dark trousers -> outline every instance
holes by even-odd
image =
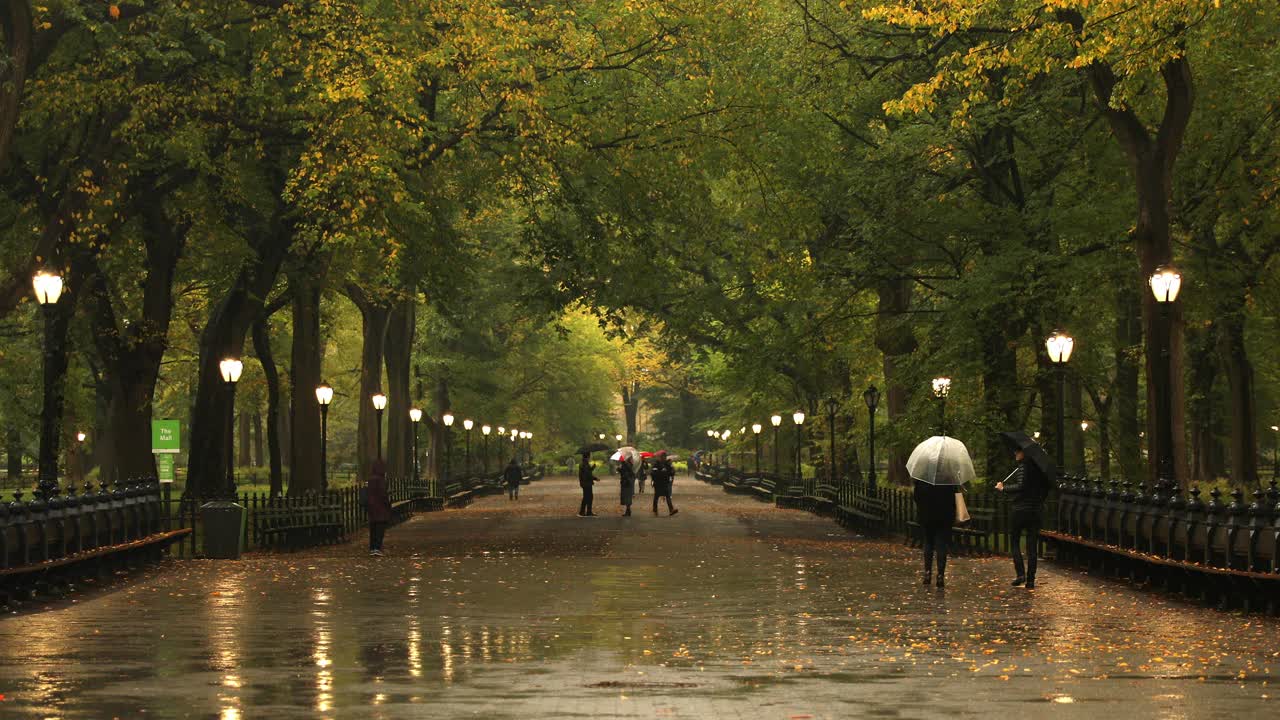
[[[1014,510],[1011,516],[1010,544],[1016,575],[1031,580],[1035,579],[1037,567],[1038,541],[1042,520],[1040,512],[1033,510]],[[1025,566],[1021,546],[1021,541],[1024,534],[1026,535],[1027,556]]]
[[[583,486],[582,491],[583,495],[580,507],[579,514],[588,514],[592,512],[593,498],[593,489],[589,486]]]
[[[518,498],[519,492],[519,484],[508,484],[508,490],[509,498],[514,499]]]
[[[660,498],[665,500],[669,513],[674,510],[672,502],[671,490],[670,486],[662,486],[654,485],[652,509],[655,514],[658,512]]]
[[[924,555],[924,572],[929,573],[933,570],[935,555],[937,572],[940,577],[945,574],[947,555],[952,529],[950,525],[941,525],[937,526],[921,526]]]
[[[370,531],[370,550],[382,550],[384,536],[389,523],[385,521],[375,521],[370,523],[369,527]]]

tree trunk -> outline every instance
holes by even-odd
[[[232,286],[215,308],[201,336],[199,348],[198,378],[190,425],[191,444],[189,454],[187,494],[198,497],[225,492],[226,460],[226,431],[229,395],[220,376],[219,363],[224,357],[241,357],[246,334],[261,314],[265,299],[273,286],[292,240],[292,232],[282,228],[267,234],[253,249],[256,255],[239,273]]]
[[[265,457],[262,418],[261,410],[256,410],[253,414],[252,421],[253,428],[254,466],[260,468],[265,466]]]
[[[451,398],[448,380],[440,376],[436,381],[433,395],[434,405],[437,411],[433,416],[429,427],[431,452],[430,463],[431,470],[435,478],[440,479],[445,477],[445,462],[448,446],[446,442],[446,432],[450,430],[439,421],[441,416],[451,405]],[[492,440],[494,449],[501,465],[505,450],[503,438],[495,435]],[[437,491],[442,491],[443,487],[437,487]]]
[[[1020,385],[1018,381],[1016,347],[1010,343],[1007,324],[999,322],[998,317],[1013,317],[1012,309],[997,305],[996,312],[987,316],[989,322],[983,324],[983,391],[984,417],[987,423],[995,422],[997,427],[987,427],[983,434],[986,440],[985,475],[989,478],[1003,477],[1005,469],[1010,465],[1010,457],[1005,445],[999,436],[1000,432],[1020,427],[1018,414]]]
[[[30,68],[35,28],[29,0],[5,0],[4,5],[0,10],[0,28],[3,32],[6,60],[0,73],[0,171],[6,171],[15,133],[18,125],[26,78]]]
[[[878,288],[878,310],[875,335],[876,345],[882,354],[886,390],[884,394],[888,421],[886,430],[892,429],[893,424],[906,415],[909,397],[909,391],[900,378],[900,366],[906,364],[918,345],[908,321],[911,294],[909,278],[899,277],[882,281]],[[912,483],[905,468],[910,449],[900,441],[883,443],[888,453],[887,481],[893,485],[908,486]]]
[[[378,445],[378,418],[370,400],[373,395],[382,391],[381,379],[385,338],[390,314],[387,306],[368,297],[356,287],[348,287],[348,295],[361,311],[362,319],[362,343],[361,366],[357,438],[357,463],[360,480],[368,479],[373,461],[381,455]]]
[[[240,410],[237,415],[238,440],[237,441],[237,467],[246,468],[251,466],[251,438],[250,417],[251,413],[244,410]]]
[[[10,482],[16,483],[21,477],[23,465],[24,449],[21,432],[17,425],[11,422],[6,433],[6,443],[7,477]]]
[[[1245,344],[1245,300],[1243,296],[1220,297],[1219,310],[1215,315],[1219,331],[1217,335],[1217,350],[1225,371],[1229,393],[1230,437],[1230,466],[1232,482],[1241,487],[1260,486],[1257,459],[1258,442],[1255,425],[1257,413],[1254,372]]]
[[[1216,478],[1213,449],[1216,444],[1214,429],[1213,404],[1214,391],[1218,370],[1214,349],[1216,344],[1215,337],[1218,331],[1215,324],[1211,323],[1208,327],[1194,329],[1188,333],[1188,341],[1191,348],[1189,380],[1191,388],[1190,419],[1192,454],[1192,468],[1191,481],[1196,482],[1209,482]]]
[[[641,385],[637,382],[628,382],[619,387],[624,411],[624,420],[626,428],[625,442],[633,445],[637,430],[637,420],[639,404],[638,394]]]
[[[409,409],[415,405],[410,383],[411,360],[416,320],[414,301],[410,299],[397,304],[389,314],[385,343],[385,364],[388,386],[387,393],[388,397],[386,431],[388,473],[397,477],[408,477],[412,471],[412,423],[409,417]]]
[[[1138,411],[1139,366],[1137,358],[1141,350],[1142,331],[1141,320],[1140,290],[1122,278],[1115,297],[1116,324],[1115,329],[1114,354],[1115,376],[1113,394],[1116,417],[1115,433],[1116,456],[1124,479],[1133,482],[1144,476],[1144,468]]]
[[[320,321],[321,309],[321,288],[316,276],[305,268],[289,276],[292,293],[292,340],[290,380],[289,466],[290,470],[289,496],[296,496],[308,491],[322,490],[320,471],[321,422],[319,406],[315,394],[315,388],[322,382]]]
[[[266,425],[268,458],[270,467],[269,474],[269,497],[281,497],[284,492],[282,457],[280,442],[280,393],[279,378],[270,342],[268,318],[262,317],[252,326],[252,336],[255,353],[262,367],[267,390],[267,408]]]

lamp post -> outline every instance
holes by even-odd
[[[868,486],[871,491],[875,491],[877,486],[876,471],[875,438],[875,417],[880,397],[880,392],[876,386],[870,385],[863,393],[864,402],[869,412],[869,453]]]
[[[493,428],[485,423],[481,428],[483,448],[482,451],[482,473],[487,476],[488,472],[488,456],[489,452],[488,447],[488,440]]]
[[[228,396],[226,456],[227,471],[224,490],[224,495],[229,498],[234,498],[235,492],[233,448],[234,450],[234,406],[236,385],[242,373],[243,363],[239,359],[227,358],[219,362],[220,374],[227,388]]]
[[[1159,412],[1156,437],[1159,446],[1157,492],[1171,491],[1176,483],[1173,452],[1172,361],[1170,343],[1172,331],[1171,322],[1171,309],[1179,294],[1182,278],[1177,269],[1169,265],[1162,265],[1153,272],[1149,279],[1149,285],[1155,299],[1160,308],[1161,326],[1159,333],[1160,345],[1160,360],[1158,364],[1158,376]]]
[[[450,482],[451,478],[452,442],[452,429],[455,419],[451,413],[446,412],[442,417],[442,422],[445,427],[445,443],[446,447],[445,454],[445,482],[446,486]]]
[[[55,309],[64,287],[62,277],[56,273],[42,271],[33,275],[33,287],[43,318],[44,331],[43,346],[43,391],[38,476],[38,485],[41,492],[47,499],[57,489],[59,428],[63,402],[61,379],[66,363],[65,355],[55,344],[57,331]]]
[[[471,432],[474,426],[472,419],[464,419],[463,424],[464,430],[466,431],[465,458],[465,474],[469,476],[471,472],[470,464],[471,460],[470,449],[470,444]]]
[[[796,436],[797,440],[795,456],[795,477],[799,482],[803,483],[801,463],[801,448],[803,441],[803,424],[805,420],[805,412],[798,411],[792,414],[793,422],[796,428]]]
[[[829,476],[830,482],[833,487],[837,485],[836,458],[836,415],[839,405],[838,400],[833,396],[827,398],[826,403],[828,414],[830,442]]]
[[[1055,366],[1058,383],[1058,400],[1056,418],[1056,431],[1055,436],[1057,461],[1060,469],[1065,467],[1065,409],[1066,391],[1065,387],[1066,367],[1072,354],[1074,346],[1074,339],[1063,330],[1055,330],[1046,340],[1046,349],[1050,360]]]
[[[413,458],[412,471],[413,487],[416,489],[420,480],[419,451],[419,428],[423,413],[421,409],[414,407],[409,410],[409,416],[412,424],[413,432]]]
[[[323,382],[315,388],[315,394],[320,410],[322,425],[321,448],[320,481],[322,490],[327,490],[327,418],[329,407],[332,401],[334,392],[332,387],[327,382]]]
[[[372,396],[371,400],[375,411],[377,431],[376,437],[377,441],[377,451],[376,456],[378,460],[383,460],[382,449],[382,416],[387,404],[387,397],[384,393],[378,392]]]
[[[950,377],[939,377],[932,380],[932,391],[935,398],[939,400],[940,414],[940,425],[939,434],[946,436],[945,415],[946,400],[949,394],[951,383]]]
[[[761,458],[760,443],[760,436],[763,426],[759,423],[752,423],[751,428],[754,438],[755,460],[755,474],[758,478],[760,474],[760,462]]]
[[[774,476],[780,479],[779,450],[779,428],[783,419],[780,415],[776,414],[770,417],[770,422],[773,428],[773,454]]]

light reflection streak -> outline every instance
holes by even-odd
[[[239,576],[229,573],[219,575],[214,584],[214,590],[209,597],[210,606],[213,654],[216,659],[216,669],[221,672],[218,692],[219,714],[220,720],[238,720],[242,717],[240,692],[243,682],[239,669],[241,658],[240,642],[243,622],[242,592]]]
[[[312,657],[318,669],[316,675],[316,710],[321,713],[328,713],[333,707],[333,675],[331,670],[332,660],[330,656],[332,637],[329,619],[329,596],[327,590],[318,588],[313,591],[313,603],[315,607],[311,614],[314,620],[314,648]]]
[[[454,669],[453,649],[451,643],[452,630],[447,624],[443,624],[441,632],[442,679],[447,683],[451,684],[454,679],[455,667]]]

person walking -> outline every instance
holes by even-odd
[[[658,507],[660,498],[664,498],[669,512],[669,516],[674,516],[679,511],[673,507],[672,498],[673,480],[675,472],[673,465],[668,459],[665,451],[660,451],[657,455],[652,469],[653,501],[652,508],[655,515],[659,512]]]
[[[945,588],[945,573],[951,533],[956,520],[957,507],[955,497],[962,489],[961,485],[932,484],[915,479],[913,497],[917,507],[917,519],[922,535],[924,566],[923,585],[931,584],[935,558],[937,573],[936,584],[938,588]]]
[[[596,515],[592,512],[593,498],[593,484],[599,480],[593,474],[593,467],[590,462],[590,453],[583,453],[578,468],[578,477],[582,493],[582,499],[578,517],[588,517]]]
[[[644,494],[645,483],[650,471],[650,466],[647,459],[642,459],[637,476],[638,494]]]
[[[382,549],[384,536],[392,517],[392,511],[386,484],[386,466],[384,461],[380,459],[373,463],[366,489],[366,507],[369,521],[370,539],[370,556],[380,557],[384,554]]]
[[[513,457],[504,470],[503,477],[508,490],[509,500],[517,500],[519,495],[519,490],[523,477],[523,471],[517,460]]]
[[[635,486],[635,475],[632,462],[629,458],[623,458],[619,466],[621,499],[620,501],[625,510],[622,514],[624,516],[631,516],[631,507],[633,499]]]
[[[1011,585],[1034,589],[1036,583],[1037,561],[1040,529],[1043,522],[1043,505],[1050,488],[1050,477],[1057,473],[1047,455],[1039,445],[1022,433],[1002,433],[1002,437],[1012,447],[1018,467],[1010,476],[996,485],[997,490],[1012,495],[1009,542],[1016,575]],[[1026,542],[1026,557],[1024,561],[1021,545],[1024,535]]]

